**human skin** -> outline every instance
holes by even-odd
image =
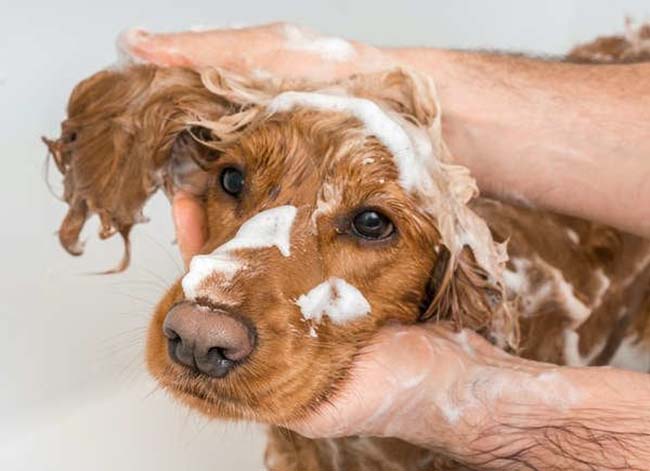
[[[540,61],[517,57],[426,49],[378,49],[354,42],[355,55],[351,60],[325,61],[317,53],[286,48],[285,24],[242,29],[155,35],[135,31],[124,36],[122,45],[130,55],[162,66],[225,67],[247,74],[262,71],[283,78],[331,79],[403,63],[431,75],[438,85],[442,103],[444,136],[457,162],[469,167],[484,193],[610,224],[641,235],[650,235],[650,191],[650,141],[646,132],[650,117],[650,65],[589,66]],[[394,327],[383,329],[354,366],[349,382],[334,401],[300,423],[285,424],[302,434],[313,437],[355,435],[393,436],[452,455],[462,462],[488,469],[526,463],[541,469],[647,469],[650,458],[650,376],[610,369],[556,367],[506,355],[469,331],[460,336],[443,325],[423,327]],[[178,192],[172,202],[179,246],[186,262],[201,248],[205,237],[203,207],[191,196]],[[531,384],[551,378],[552,382],[538,389],[524,389]],[[566,400],[549,400],[546,392],[550,389]]]
[[[338,397],[301,423],[288,425],[307,437],[359,435],[394,437],[438,451],[479,469],[522,469],[523,462],[531,469],[649,469],[650,462],[650,375],[608,368],[569,368],[526,360],[506,354],[472,332],[453,333],[447,325],[393,326],[381,330],[373,344],[363,351],[353,368],[350,381]]]

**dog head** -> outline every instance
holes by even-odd
[[[440,112],[433,85],[428,79],[404,70],[357,76],[329,84],[260,83],[212,69],[199,76],[185,70],[138,66],[122,71],[103,72],[82,83],[72,95],[61,139],[47,142],[65,179],[66,199],[71,207],[60,232],[62,243],[75,254],[79,232],[89,214],[98,213],[103,223],[102,237],[118,231],[126,238],[146,199],[160,186],[170,194],[180,187],[205,201],[209,234],[201,255],[193,258],[187,274],[172,287],[156,309],[147,340],[148,367],[160,383],[183,401],[211,416],[250,419],[279,424],[302,417],[333,393],[344,379],[355,356],[381,326],[391,322],[409,324],[430,319],[449,320],[482,333],[504,346],[515,344],[516,326],[504,304],[501,271],[505,258],[504,246],[494,242],[485,223],[466,206],[477,190],[465,168],[452,164],[440,134]]]

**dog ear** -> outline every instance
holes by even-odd
[[[79,236],[87,219],[96,213],[101,220],[100,238],[105,239],[119,232],[125,243],[125,254],[120,264],[112,272],[123,271],[129,264],[129,233],[134,224],[146,221],[141,210],[147,201],[161,186],[170,196],[177,187],[198,195],[205,187],[210,164],[218,157],[221,146],[238,135],[256,114],[255,107],[243,103],[251,95],[242,81],[227,79],[225,75],[212,70],[202,76],[190,70],[137,65],[120,70],[108,70],[97,73],[76,86],[69,100],[67,118],[63,123],[60,137],[53,140],[43,139],[59,170],[64,176],[64,200],[69,204],[69,210],[60,227],[59,238],[64,248],[75,256],[84,252]]]
[[[457,329],[467,328],[481,334],[502,348],[516,349],[519,339],[518,322],[508,308],[503,289],[476,261],[469,248],[465,247],[455,259],[447,247],[441,244],[437,251],[434,266],[425,290],[425,295],[421,308],[420,321],[435,320],[447,320],[453,322]]]

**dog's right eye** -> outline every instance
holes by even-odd
[[[353,218],[352,225],[353,233],[365,239],[376,240],[386,239],[394,233],[394,227],[392,222],[384,215],[374,210],[367,210],[359,213]]]
[[[236,197],[241,193],[244,187],[245,182],[243,173],[239,169],[232,167],[226,167],[222,172],[220,178],[221,185],[224,191],[229,194]]]

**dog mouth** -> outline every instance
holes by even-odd
[[[251,420],[257,422],[276,424],[290,422],[291,418],[311,413],[335,393],[339,386],[348,378],[346,374],[338,374],[321,384],[302,387],[302,379],[304,372],[272,378],[268,378],[256,388],[245,378],[213,378],[199,371],[179,369],[176,365],[168,365],[162,375],[156,376],[160,385],[188,406],[214,418],[241,420]],[[288,404],[283,410],[277,410],[277,403]]]
[[[173,366],[168,366],[163,376],[159,380],[162,386],[176,391],[185,394],[216,404],[220,402],[236,403],[241,402],[237,395],[231,394],[223,384],[214,384],[218,381],[220,382],[223,380],[217,380],[199,371],[187,369],[180,371]]]

